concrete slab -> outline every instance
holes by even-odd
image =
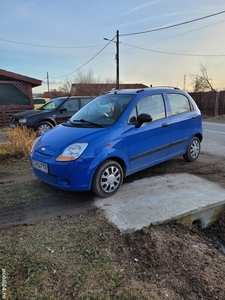
[[[162,176],[158,176],[139,180],[128,184],[123,184],[117,194],[109,198],[103,198],[95,197],[95,205],[99,208],[103,210],[107,218],[121,230],[137,230],[142,228],[151,224],[158,224],[174,220],[179,220],[191,214],[197,215],[202,211],[209,211],[216,207],[225,205],[225,190],[216,184],[196,176],[184,173],[186,174],[171,174]]]

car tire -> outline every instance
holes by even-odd
[[[116,193],[120,187],[123,181],[124,175],[123,169],[122,168],[120,164],[113,160],[107,160],[99,166],[94,175],[92,183],[92,189],[96,195],[97,195],[104,198],[109,197]]]
[[[195,137],[194,136],[189,144],[186,152],[183,156],[184,158],[187,162],[191,162],[195,161],[198,157],[199,156],[201,147],[199,138]]]
[[[39,134],[40,135],[44,134],[46,132],[52,128],[53,128],[53,126],[50,122],[44,121],[45,122],[41,122],[38,127],[37,129]]]

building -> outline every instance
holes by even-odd
[[[41,85],[42,81],[37,79],[28,77],[20,74],[18,74],[1,69],[0,70],[0,128],[8,126],[11,116],[16,113],[22,111],[29,109],[33,109],[33,105],[32,88],[36,87]]]
[[[116,86],[115,83],[75,83],[77,84],[72,84],[71,91],[71,95],[77,95],[81,96],[84,95],[93,96],[97,96],[102,94],[113,89]],[[120,84],[120,89],[135,89],[145,88],[149,87],[145,85],[140,83],[137,83],[133,84]]]

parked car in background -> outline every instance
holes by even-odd
[[[40,136],[41,135],[55,126],[67,120],[76,112],[82,107],[92,100],[94,98],[90,96],[72,96],[68,97],[58,97],[51,100],[42,106],[38,109],[34,110],[30,110],[14,114],[11,118],[9,127],[21,126],[25,126],[39,132]]]
[[[34,108],[34,109],[38,109],[39,108],[50,100],[50,98],[33,98]]]
[[[200,153],[200,144],[203,138],[201,113],[196,104],[189,94],[176,88],[149,88],[145,89],[112,91],[96,98],[81,109],[68,120],[40,137],[34,144],[30,154],[30,160],[35,176],[48,184],[65,190],[76,191],[92,190],[101,197],[108,197],[117,192],[123,181],[124,177],[180,155],[187,161],[192,162],[196,160]]]

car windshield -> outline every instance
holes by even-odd
[[[90,102],[77,112],[70,118],[70,123],[75,125],[82,124],[83,126],[96,127],[106,127],[112,125],[118,119],[132,99],[133,99],[135,95],[130,95],[106,94],[101,96],[100,96]]]
[[[66,98],[56,98],[51,100],[40,108],[38,109],[41,110],[54,110],[60,106],[65,99]]]

